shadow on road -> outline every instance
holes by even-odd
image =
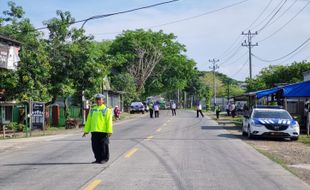
[[[222,126],[201,126],[201,129],[204,130],[223,130]]]
[[[1,165],[4,166],[47,166],[52,165],[50,166],[55,165],[88,165],[93,163],[85,162],[62,162],[56,163],[58,162],[54,162],[52,163],[23,163],[9,164]]]

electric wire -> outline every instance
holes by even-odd
[[[266,37],[258,41],[258,42],[262,42],[272,37],[283,29],[293,21],[297,16],[303,12],[306,7],[310,4],[310,1],[306,3],[302,8],[303,9],[301,9],[290,19],[279,28],[275,31]]]
[[[288,9],[286,9],[281,13],[283,14],[281,14],[271,22],[270,21],[270,25],[274,24],[276,22],[286,14],[290,9],[294,7],[294,5],[300,0],[296,0],[292,2],[287,8]]]
[[[145,6],[136,8],[123,11],[116,12],[107,14],[104,14],[92,16],[88,18],[72,22],[69,23],[69,25],[77,24],[78,23],[82,23],[82,28],[88,21],[98,19],[112,16],[117,15],[133,12],[140,10],[156,7],[161,5],[168,4],[178,1],[180,0],[169,0],[171,1],[167,1],[158,3]],[[35,30],[40,30],[47,29],[47,27],[40,27]]]
[[[226,9],[231,8],[244,3],[250,0],[243,0],[241,1],[240,1],[227,5],[223,7],[212,10],[207,11],[200,14],[188,17],[183,18],[168,22],[156,25],[153,25],[148,27],[144,27],[144,28],[151,29],[160,27],[174,24],[190,20],[205,16],[206,15],[212,14]],[[96,33],[93,35],[100,35],[113,34],[117,34],[122,32],[108,32],[106,33]]]
[[[261,61],[266,62],[273,62],[281,60],[291,55],[296,52],[300,49],[306,44],[310,41],[310,37],[307,38],[307,39],[296,48],[292,51],[288,53],[287,54],[275,59],[264,59],[260,57],[255,55],[256,54],[252,54],[255,58]]]
[[[270,18],[264,25],[262,25],[264,26],[259,29],[256,31],[260,32],[266,28],[275,17],[280,11],[286,3],[288,1],[286,0],[280,5],[280,6],[277,10]]]
[[[246,60],[237,71],[238,72],[236,72],[232,75],[231,76],[232,79],[234,77],[241,72],[245,67],[248,62],[248,60]]]
[[[238,41],[239,43],[239,41],[242,37],[243,36],[239,35],[238,36],[228,48],[224,49],[226,50],[217,57],[220,57],[222,59],[226,57],[228,55],[229,55],[230,50],[234,51],[233,50],[233,48]],[[263,9],[255,19],[249,26],[244,29],[245,30],[247,30],[253,26],[263,15],[268,9],[273,1],[274,0],[269,0],[265,7]],[[239,44],[238,45],[239,47]]]

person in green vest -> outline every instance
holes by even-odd
[[[215,109],[217,121],[219,119],[219,115],[221,111],[219,105],[215,104]]]
[[[153,105],[154,105],[152,101],[149,101],[148,104],[150,114],[150,118],[153,118],[153,114],[154,110],[153,109]]]
[[[96,106],[95,106],[91,108],[87,118],[86,124],[85,124],[83,137],[84,137],[89,133],[91,133],[92,151],[93,149],[94,156],[96,160],[92,163],[104,164],[102,163],[108,162],[109,158],[109,139],[111,136],[113,132],[112,115],[112,110],[105,106],[104,103],[104,95],[100,94],[95,95],[96,101]]]

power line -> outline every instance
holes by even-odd
[[[280,15],[275,19],[271,22],[270,21],[270,25],[274,24],[276,22],[286,14],[298,1],[299,0],[294,0],[296,1],[292,1],[294,2],[290,4],[287,9],[284,10],[281,15]]]
[[[259,20],[269,7],[273,1],[274,0],[270,0],[267,4],[263,9],[261,12],[253,22],[245,29],[243,30],[245,31],[249,29]]]
[[[275,59],[269,59],[271,60],[260,58],[260,57],[253,54],[252,55],[257,59],[264,62],[273,62],[281,60],[289,56],[297,51],[301,48],[307,43],[310,41],[310,37],[308,37],[305,41],[292,51],[285,55]]]
[[[265,19],[263,19],[257,24],[255,24],[257,25],[253,27],[256,28],[257,28],[265,22],[268,18],[272,16],[272,13],[273,15],[275,11],[276,13],[277,8],[282,4],[284,0],[281,0],[275,7],[274,9],[273,7],[273,9],[268,15],[263,18]]]
[[[290,19],[288,21],[275,31],[266,37],[261,40],[260,40],[257,42],[262,42],[270,38],[279,32],[284,28],[291,22],[301,13],[303,12],[306,7],[310,4],[310,1],[306,3],[302,8],[303,9],[301,9]]]
[[[238,71],[236,72],[232,75],[230,76],[232,77],[236,76],[238,74],[242,71],[242,68],[243,70],[248,62],[248,60],[246,60],[239,69],[240,70],[236,70]]]
[[[250,0],[244,0],[231,4],[225,6],[217,9],[207,11],[200,14],[188,17],[183,18],[168,22],[156,25],[148,26],[150,27],[144,27],[149,29],[156,28],[169,25],[194,19],[218,12],[235,6],[242,4]],[[120,32],[110,32],[106,33],[98,33],[93,35],[100,35],[113,34],[122,33]]]
[[[281,4],[283,5],[280,5],[280,6],[277,10],[265,24],[264,26],[257,30],[259,31],[259,32],[266,28],[274,18],[276,16],[286,3],[288,1],[286,0]]]
[[[222,66],[228,63],[230,64],[228,65],[231,65],[235,63],[244,57],[248,52],[244,52],[244,54],[243,54],[239,57],[234,60],[235,61],[230,62],[226,61],[228,62],[223,62],[220,64],[218,65],[221,66]]]
[[[69,23],[69,25],[70,25],[78,23],[83,23],[82,26],[83,28],[88,21],[98,19],[112,16],[117,15],[133,12],[140,10],[146,9],[159,6],[162,5],[172,3],[180,0],[169,0],[171,1],[167,1],[158,3],[145,6],[136,8],[123,11],[116,12],[107,14],[104,14],[92,16],[88,18],[76,21]],[[40,27],[35,30],[40,30],[47,29],[47,27]]]
[[[248,27],[243,30],[244,31],[248,30],[249,29],[259,20],[269,7],[273,1],[274,0],[270,0],[266,5],[255,19]],[[241,38],[241,37],[239,34],[238,36],[233,42],[219,57],[223,57],[221,58],[227,57],[222,55],[225,55],[227,52],[227,55],[229,55],[228,52],[233,52],[229,50],[232,50],[234,46]],[[239,43],[238,46],[239,48]]]

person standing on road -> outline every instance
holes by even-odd
[[[156,102],[153,107],[154,107],[155,117],[155,118],[159,118],[159,106],[158,102]]]
[[[172,105],[170,105],[172,113],[172,116],[176,116],[176,104],[173,100],[171,104]]]
[[[148,104],[150,114],[150,118],[153,118],[153,111],[154,113],[153,109],[154,111],[153,106],[154,106],[152,101],[151,100]]]
[[[202,112],[202,106],[200,102],[201,101],[197,101],[197,106],[196,104],[197,108],[197,118],[199,118],[199,112],[201,116],[204,117],[204,114]]]
[[[112,119],[112,110],[108,108],[104,105],[104,95],[100,94],[96,94],[96,106],[92,107],[88,115],[86,124],[84,128],[84,132],[83,137],[85,137],[88,133],[92,133],[91,134],[92,149],[96,160],[93,163],[103,164],[109,160],[109,139],[111,136],[113,132]]]
[[[120,117],[121,111],[118,106],[115,106],[114,111],[114,115],[116,120],[120,120]]]
[[[219,115],[221,111],[219,105],[216,105],[215,103],[215,109],[217,121],[219,119]]]
[[[225,107],[227,114],[227,116],[230,116],[230,103],[228,102]]]
[[[233,101],[230,106],[231,117],[232,115],[233,119],[236,115],[236,106]]]

